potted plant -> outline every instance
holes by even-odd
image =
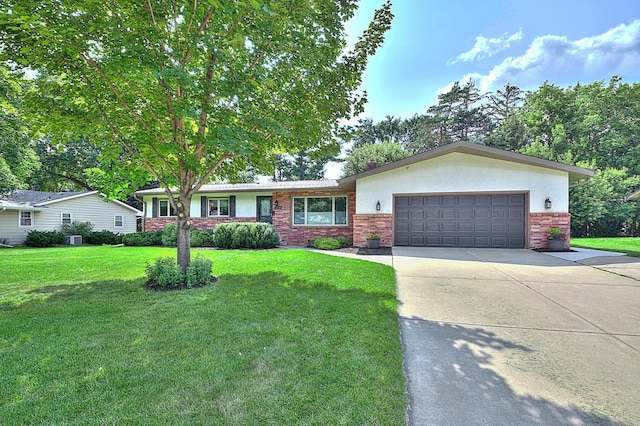
[[[380,234],[374,233],[373,233],[366,236],[367,244],[367,248],[379,248],[380,240]]]
[[[548,248],[553,251],[560,251],[564,249],[565,242],[566,236],[559,228],[549,228],[546,234],[548,242]]]

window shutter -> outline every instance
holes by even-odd
[[[207,205],[207,197],[205,196],[201,196],[201,217],[206,217],[208,216]]]
[[[153,218],[157,218],[158,217],[159,205],[159,201],[157,197],[153,197],[152,200],[152,216]]]
[[[236,197],[237,196],[233,195],[229,197],[229,217],[236,217]]]

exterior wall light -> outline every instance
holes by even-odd
[[[274,205],[274,210],[278,208],[279,206],[278,200],[275,200],[274,204],[273,207]]]
[[[380,201],[377,201],[376,206],[376,211],[380,211],[381,210],[381,206]]]
[[[549,197],[547,197],[544,202],[544,205],[545,209],[551,209],[552,207],[552,203]]]

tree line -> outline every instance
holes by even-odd
[[[628,202],[625,198],[640,186],[640,83],[629,84],[614,76],[609,82],[595,82],[562,88],[546,82],[536,90],[525,92],[513,85],[506,85],[503,89],[482,94],[472,81],[463,84],[455,83],[450,90],[439,95],[436,104],[428,108],[425,114],[417,114],[407,119],[388,116],[377,124],[370,119],[361,119],[353,129],[352,147],[345,160],[344,176],[366,171],[368,161],[373,159],[382,164],[457,141],[469,141],[564,163],[593,169],[598,173],[585,184],[570,189],[570,212],[572,216],[572,236],[593,236],[640,235],[640,203]]]

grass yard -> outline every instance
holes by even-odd
[[[630,256],[640,257],[640,237],[611,237],[609,238],[571,238],[571,246],[584,248],[597,249],[619,252],[623,252]]]
[[[160,256],[176,255],[173,249],[83,246],[46,249],[9,249],[0,251],[0,424],[74,424],[365,425],[405,425],[406,394],[397,314],[394,271],[389,266],[298,250],[248,251],[191,251],[213,259],[218,283],[207,287],[173,292],[154,292],[143,289],[145,262]]]

